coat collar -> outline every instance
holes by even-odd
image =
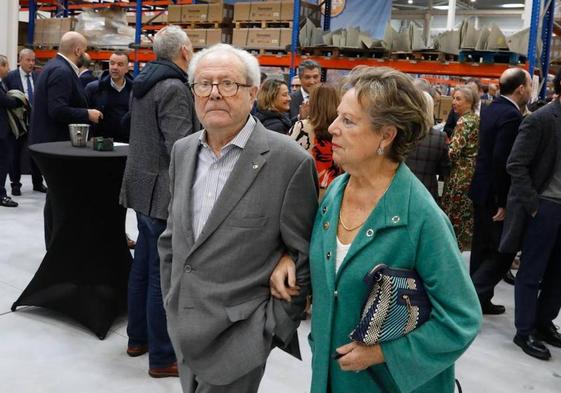
[[[315,225],[322,225],[323,235],[322,248],[322,257],[330,259],[326,269],[328,286],[334,287],[338,278],[350,262],[362,249],[371,244],[379,232],[388,228],[398,227],[407,225],[409,216],[409,204],[411,189],[412,173],[406,165],[401,163],[389,187],[367,219],[353,241],[339,271],[335,274],[336,239],[339,215],[343,194],[350,176],[346,174],[342,175],[327,194],[320,206],[321,222]]]
[[[268,131],[264,127],[258,120],[256,125],[243,150],[213,208],[201,233],[189,251],[189,255],[204,243],[227,217],[253,183],[267,161],[264,154],[270,150],[266,135]],[[188,179],[194,179],[196,165],[198,153],[198,148],[187,169],[187,173]],[[187,191],[188,201],[192,198],[191,182],[188,182],[189,186]],[[189,211],[188,226],[192,221],[192,211]],[[187,228],[188,232],[192,234],[192,228]],[[194,152],[187,152],[188,155]]]

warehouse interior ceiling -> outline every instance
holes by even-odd
[[[503,8],[503,4],[524,4],[524,0],[478,0],[474,1],[466,0],[457,0],[457,9],[464,10],[476,9],[479,10],[506,10],[510,8]],[[393,0],[392,4],[394,9],[405,10],[412,10],[427,9],[431,2],[433,7],[438,6],[447,6],[450,1],[444,0]],[[519,10],[523,10],[523,7],[520,7]]]

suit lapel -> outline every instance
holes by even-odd
[[[185,194],[182,202],[184,206],[181,210],[181,221],[184,231],[187,235],[188,250],[192,247],[194,240],[192,221],[192,185],[194,181],[197,164],[199,143],[197,138],[194,142],[189,144],[187,148],[183,153],[184,155],[184,159],[179,161],[185,163],[185,171],[181,173],[182,179],[175,179],[175,183],[181,184],[180,190],[185,190]],[[181,171],[176,170],[176,177]]]
[[[234,208],[242,197],[250,187],[266,163],[263,153],[269,151],[269,147],[266,138],[266,132],[268,132],[259,122],[255,127],[248,141],[223,188],[215,204],[201,233],[195,242],[188,255],[190,255],[214,233],[219,226],[226,218]]]

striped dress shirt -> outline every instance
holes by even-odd
[[[221,149],[219,157],[214,153],[212,149],[207,143],[207,135],[205,129],[201,134],[199,141],[200,145],[198,155],[196,173],[192,191],[193,230],[195,241],[202,231],[211,212],[224,186],[230,175],[255,127],[256,123],[255,119],[250,115],[248,120],[240,132],[226,145]]]

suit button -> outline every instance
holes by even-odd
[[[323,215],[324,214],[327,212],[327,207],[325,206],[323,206],[322,211]]]
[[[334,294],[334,298],[337,298],[338,296],[338,292],[339,291],[335,290],[333,296]]]
[[[331,252],[329,252],[331,251],[327,252],[326,257],[328,260],[331,258]]]
[[[324,222],[323,224],[323,228],[324,230],[328,230],[330,226],[329,222]]]
[[[185,265],[184,270],[185,272],[190,273],[192,271],[192,267],[189,265]]]

